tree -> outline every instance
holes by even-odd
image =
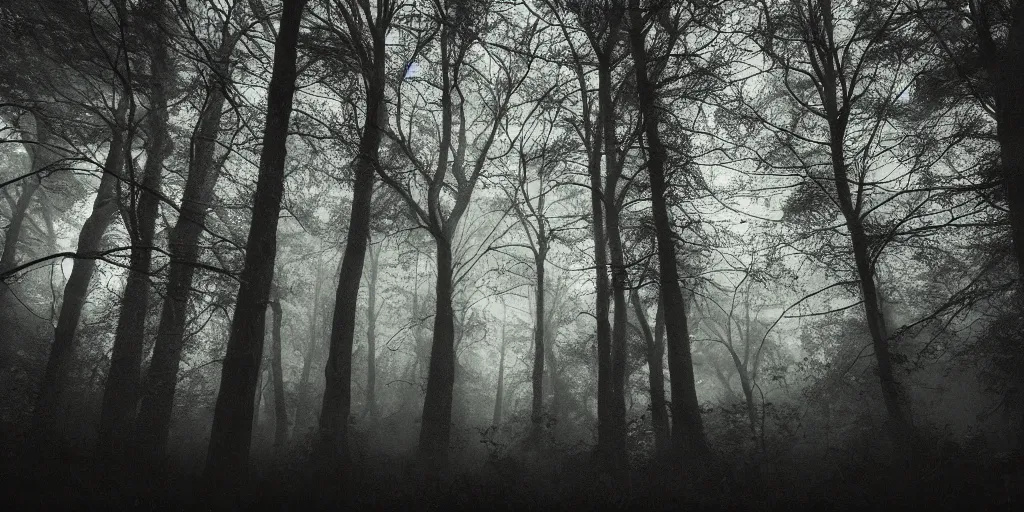
[[[549,252],[562,233],[575,225],[575,218],[549,209],[568,198],[558,195],[558,190],[566,185],[564,160],[570,155],[571,137],[557,135],[555,131],[561,115],[561,106],[550,106],[547,98],[543,98],[526,117],[516,149],[517,157],[515,170],[506,174],[507,185],[501,189],[508,197],[510,207],[526,241],[522,244],[506,244],[527,249],[532,257],[535,277],[533,286],[535,307],[534,322],[534,355],[531,381],[533,394],[531,417],[532,422],[531,439],[538,440],[543,422],[543,378],[546,359],[553,360],[551,347],[546,347],[550,307],[546,307],[546,268]]]
[[[161,308],[152,357],[142,384],[141,400],[134,437],[139,452],[146,460],[156,461],[164,456],[170,427],[186,329],[188,310],[197,265],[200,255],[199,239],[206,228],[206,220],[223,162],[217,159],[218,137],[232,85],[232,74],[235,63],[232,53],[244,32],[232,28],[231,18],[219,20],[219,42],[216,48],[208,50],[205,41],[195,41],[212,59],[200,63],[200,70],[205,80],[205,95],[198,113],[198,120],[189,143],[188,172],[177,220],[168,237],[169,266],[165,296]]]
[[[636,318],[646,343],[646,354],[649,373],[649,383],[651,416],[655,438],[655,448],[657,456],[662,457],[668,455],[671,448],[669,443],[670,429],[669,420],[664,391],[664,371],[663,366],[664,348],[664,309],[659,295],[654,330],[650,326],[638,291],[634,288],[631,292],[631,300]]]
[[[642,114],[647,146],[647,165],[650,178],[652,210],[659,261],[659,274],[660,306],[664,310],[670,375],[673,425],[672,432],[673,448],[690,463],[707,456],[707,446],[695,386],[685,303],[680,286],[675,243],[668,214],[666,198],[668,191],[665,168],[667,160],[667,151],[661,140],[660,126],[659,84],[664,78],[661,73],[665,65],[658,62],[651,66],[646,34],[649,29],[639,0],[630,0],[629,13],[629,34],[637,85],[637,96]],[[700,11],[701,6],[688,6],[673,13],[669,2],[652,1],[647,4],[647,18],[655,22],[658,30],[665,32],[662,53],[658,57],[672,53],[676,43],[690,35],[685,31],[696,23],[694,17],[707,14]],[[680,21],[685,13],[685,22]]]
[[[752,38],[776,77],[779,103],[768,100],[749,111],[774,136],[778,150],[766,160],[784,171],[776,175],[797,178],[783,208],[784,217],[799,226],[833,226],[837,216],[845,239],[834,252],[822,247],[816,253],[836,271],[843,267],[854,274],[872,342],[882,396],[889,421],[888,430],[898,447],[911,449],[913,434],[906,406],[906,395],[897,379],[892,352],[892,327],[883,316],[880,288],[883,254],[898,242],[937,232],[948,224],[936,221],[936,209],[957,219],[971,216],[973,211],[938,199],[963,192],[942,160],[962,136],[928,137],[937,127],[907,114],[905,94],[918,74],[916,57],[927,50],[910,25],[904,3],[835,4],[827,0],[814,0],[758,9],[763,19]],[[836,231],[822,230],[818,241]],[[766,111],[770,105],[778,105],[779,110]]]
[[[271,361],[273,377],[273,386],[275,413],[275,424],[274,447],[279,454],[283,449],[287,441],[288,428],[287,405],[285,398],[284,380],[282,358],[282,342],[281,338],[282,316],[282,310],[280,292],[276,289],[272,289],[270,299],[270,307],[272,311],[272,336]]]
[[[351,388],[352,354],[358,294],[370,231],[370,219],[374,174],[380,167],[378,156],[388,114],[385,102],[387,59],[386,47],[389,30],[402,4],[396,1],[380,0],[373,9],[369,0],[356,3],[333,2],[331,13],[343,19],[344,24],[321,19],[322,27],[347,45],[347,54],[341,54],[342,62],[359,73],[363,79],[365,98],[365,119],[361,132],[358,153],[351,166],[355,177],[350,221],[337,291],[326,372],[326,385],[320,419],[320,435],[329,456],[343,463],[349,459],[348,423],[351,407]]]
[[[149,104],[145,126],[147,132],[146,157],[141,187],[137,187],[133,176],[129,176],[129,203],[126,214],[132,247],[130,255],[129,274],[122,298],[121,307],[102,404],[98,436],[98,451],[113,457],[123,456],[130,443],[135,414],[140,394],[141,366],[143,355],[144,329],[150,294],[149,277],[153,251],[154,235],[159,211],[163,164],[172,149],[168,124],[168,101],[173,92],[176,73],[168,51],[168,40],[173,37],[174,29],[167,2],[163,0],[152,0],[145,13],[153,39],[150,43]]]
[[[235,486],[247,469],[252,428],[253,404],[263,350],[265,310],[268,302],[276,255],[277,229],[283,190],[287,135],[296,85],[298,40],[305,0],[284,0],[280,27],[275,45],[273,70],[267,96],[267,112],[252,219],[246,245],[245,262],[230,331],[213,421],[206,473],[208,484]]]
[[[420,439],[420,453],[429,464],[443,464],[447,457],[451,427],[453,390],[456,364],[453,299],[454,287],[454,265],[453,242],[463,216],[469,207],[475,189],[491,157],[491,152],[504,121],[513,105],[512,101],[534,62],[529,52],[522,62],[489,50],[485,56],[494,68],[491,76],[481,75],[469,60],[486,58],[472,51],[488,29],[489,3],[459,1],[446,4],[435,3],[429,15],[431,24],[421,33],[415,54],[437,35],[436,61],[441,122],[437,140],[429,140],[431,133],[415,134],[402,127],[405,116],[417,119],[416,109],[426,107],[420,101],[406,105],[401,89],[405,83],[420,84],[420,79],[399,81],[395,129],[389,129],[388,135],[414,170],[410,173],[400,173],[380,167],[378,174],[408,205],[420,226],[429,232],[436,245],[437,271],[434,328]],[[482,112],[473,117],[469,94],[475,94],[482,102]],[[534,28],[528,28],[520,43],[527,49],[534,43]],[[478,136],[470,140],[471,123],[479,128]],[[423,158],[438,156],[433,166]],[[414,139],[417,134],[428,141]]]
[[[79,234],[74,267],[65,287],[60,313],[54,332],[54,337],[34,414],[34,433],[43,443],[55,440],[61,399],[67,387],[78,327],[104,234],[118,209],[117,194],[118,184],[133,137],[136,111],[127,43],[120,28],[128,23],[128,9],[123,1],[115,0],[110,8],[111,18],[100,18],[100,14],[85,13],[85,24],[94,28],[94,40],[83,43],[87,49],[108,57],[103,68],[98,71],[99,75],[113,77],[113,87],[103,91],[103,104],[116,106],[102,115],[111,133],[99,186],[91,214],[84,223]]]

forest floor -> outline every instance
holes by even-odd
[[[86,457],[67,454],[43,461],[6,446],[0,473],[3,501],[12,510],[32,509],[189,510],[250,509],[308,510],[350,508],[372,510],[557,510],[561,509],[696,510],[868,510],[916,509],[925,510],[1020,510],[1024,500],[1024,479],[1018,454],[1007,460],[982,462],[950,459],[921,461],[916,472],[881,464],[863,464],[825,475],[813,473],[819,461],[808,461],[807,467],[786,472],[773,468],[744,474],[722,470],[722,463],[712,464],[688,480],[668,468],[656,466],[637,467],[616,477],[598,471],[590,456],[565,457],[560,461],[547,460],[540,464],[510,458],[442,475],[416,472],[408,462],[385,455],[338,478],[325,479],[314,474],[301,459],[264,466],[253,473],[239,492],[228,495],[206,488],[198,472],[185,470],[153,471],[128,464],[112,469]]]

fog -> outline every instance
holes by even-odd
[[[383,0],[14,0],[0,8],[0,237],[0,477],[10,506],[33,508],[656,508],[1012,508],[1024,490],[1024,300],[1024,4],[1016,0],[939,1]]]

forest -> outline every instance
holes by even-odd
[[[1024,0],[6,0],[0,6],[0,471],[4,502],[21,509],[451,508],[512,509],[1014,509],[1024,502]]]

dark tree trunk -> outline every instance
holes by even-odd
[[[659,260],[659,279],[668,343],[668,360],[671,379],[672,435],[672,448],[684,462],[694,463],[706,458],[708,450],[696,390],[685,304],[680,285],[674,241],[666,200],[668,188],[665,178],[666,149],[660,139],[659,123],[660,113],[656,100],[658,91],[648,74],[648,58],[643,31],[643,23],[638,0],[630,0],[630,40],[637,82],[637,91],[648,147],[648,167],[651,185],[652,209]]]
[[[240,286],[223,365],[220,387],[214,414],[206,472],[208,485],[234,490],[248,469],[255,388],[263,349],[265,312],[273,279],[277,240],[277,229],[283,192],[286,143],[297,75],[296,65],[298,37],[305,0],[284,0],[279,32],[275,47],[273,69],[268,91],[267,116],[252,218],[246,247],[245,264],[240,277]]]
[[[117,458],[124,456],[131,445],[135,415],[139,400],[146,316],[149,308],[150,289],[149,274],[152,258],[152,248],[160,201],[158,194],[162,183],[163,165],[172,148],[168,126],[168,91],[175,78],[166,44],[167,25],[165,0],[155,0],[152,52],[150,108],[147,121],[148,137],[142,189],[138,191],[137,209],[128,212],[130,237],[132,242],[128,279],[123,294],[107,380],[104,390],[98,434],[98,450],[101,455]],[[134,185],[130,184],[129,194],[135,194]]]
[[[886,329],[880,307],[880,301],[875,280],[875,269],[869,253],[868,241],[859,207],[854,205],[847,172],[844,143],[845,133],[845,121],[837,120],[830,123],[831,153],[834,177],[839,203],[849,231],[857,273],[860,283],[866,318],[873,345],[882,394],[889,418],[889,431],[898,445],[906,447],[912,438],[911,427],[903,410],[900,386],[895,377]],[[825,103],[833,105],[830,111],[836,112],[834,97]]]
[[[497,381],[497,388],[494,408],[492,421],[492,425],[496,427],[500,427],[502,422],[504,397],[504,377],[506,346],[506,326],[503,318],[502,326],[500,348],[499,369]]]
[[[454,315],[452,302],[453,288],[453,255],[450,241],[443,236],[436,236],[437,259],[436,306],[433,337],[419,444],[421,455],[429,465],[439,466],[445,464],[450,439],[455,363],[454,338]]]
[[[26,150],[31,156],[30,176],[22,181],[21,192],[17,200],[12,206],[11,218],[6,229],[2,255],[0,255],[0,274],[17,267],[18,246],[23,237],[22,231],[34,198],[42,183],[42,173],[58,160],[58,156],[50,147],[52,137],[46,124],[37,116],[35,122],[35,144],[26,144]],[[17,327],[7,323],[14,320],[15,312],[21,310],[21,304],[10,295],[12,293],[9,284],[0,279],[0,334],[0,369],[7,368],[13,333]],[[47,226],[52,234],[52,220],[49,216],[49,205],[45,205],[43,211],[47,221]],[[49,248],[51,253],[57,252],[53,241]]]
[[[616,121],[612,96],[612,70],[611,55],[607,54],[599,61],[599,96],[602,127],[604,137],[605,179],[602,198],[604,207],[605,233],[610,257],[611,295],[614,307],[611,327],[610,366],[610,407],[608,419],[610,423],[608,431],[609,441],[607,445],[609,460],[615,467],[624,467],[626,460],[626,431],[625,376],[627,363],[626,334],[628,309],[625,296],[628,285],[628,276],[625,266],[621,238],[619,208],[616,198],[617,186],[622,168],[617,155]]]
[[[200,251],[198,243],[204,228],[207,211],[212,199],[220,168],[215,159],[218,135],[226,101],[227,88],[231,79],[230,54],[234,46],[234,36],[223,33],[209,95],[201,111],[195,134],[191,141],[189,167],[178,220],[169,235],[168,249],[170,263],[165,295],[162,305],[152,357],[141,388],[142,396],[136,424],[135,441],[141,457],[150,462],[161,460],[165,453],[170,426],[188,314],[188,304]]]
[[[21,240],[22,230],[25,221],[35,193],[40,188],[41,182],[38,175],[34,174],[23,181],[20,194],[14,206],[9,223],[6,229],[2,257],[0,257],[0,273],[15,268],[17,262],[17,248]],[[37,157],[34,157],[32,167],[35,172]]]
[[[373,424],[378,420],[378,412],[376,396],[376,322],[378,314],[376,300],[379,263],[380,249],[370,253],[370,272],[367,285],[368,291],[366,315],[367,325],[367,377],[366,400],[366,410]]]
[[[535,302],[534,357],[532,375],[532,383],[531,436],[535,442],[539,439],[543,420],[543,384],[545,349],[544,345],[545,303],[544,278],[545,271],[544,264],[544,257],[538,254],[535,259],[536,271]]]
[[[423,370],[428,355],[422,334],[422,320],[420,316],[419,295],[419,253],[417,253],[414,266],[415,272],[413,283],[413,294],[411,303],[410,322],[412,326],[414,351],[414,356],[409,375],[409,385],[403,399],[403,409],[410,403],[421,404],[417,390],[421,389],[420,384],[425,381],[426,376]]]
[[[548,323],[545,330],[546,341],[545,348],[546,367],[548,368],[548,372],[551,391],[551,399],[549,409],[549,413],[556,421],[560,417],[561,409],[561,384],[559,380],[559,376],[558,363],[554,340],[555,329],[552,329],[550,323]]]
[[[270,305],[272,312],[272,358],[271,362],[274,380],[275,432],[274,443],[275,451],[279,454],[287,442],[288,428],[287,406],[285,396],[282,358],[282,341],[281,337],[282,317],[282,308],[279,297],[274,297]]]
[[[256,389],[254,401],[254,412],[252,420],[252,427],[253,431],[258,431],[258,428],[260,420],[260,409],[263,402],[263,394],[265,385],[264,378],[265,373],[262,368],[262,363],[261,365],[261,369],[258,375],[256,385]]]
[[[651,413],[655,442],[656,457],[663,457],[669,450],[669,433],[668,420],[665,405],[662,355],[663,357],[663,309],[660,303],[656,314],[655,327],[655,332],[652,332],[640,300],[639,293],[634,289],[631,293],[631,299],[637,320],[646,340],[646,354],[649,371],[649,380]]]
[[[103,169],[103,173],[92,212],[83,225],[78,238],[77,254],[71,274],[65,286],[61,308],[54,334],[54,340],[40,387],[40,392],[34,415],[34,434],[43,442],[55,441],[57,435],[60,403],[69,378],[70,364],[74,353],[76,332],[87,297],[89,285],[96,266],[96,255],[102,248],[102,237],[117,211],[116,189],[128,149],[127,133],[125,127],[128,100],[123,98],[117,112],[112,137]]]
[[[305,417],[310,398],[310,375],[314,356],[319,350],[318,316],[321,291],[322,271],[322,262],[318,260],[315,276],[313,301],[310,312],[309,337],[306,349],[303,355],[303,362],[298,389],[295,412],[293,437],[300,434],[299,429],[305,426]]]
[[[358,154],[353,165],[355,177],[350,222],[336,296],[329,352],[325,372],[325,386],[320,419],[320,434],[326,453],[322,453],[331,464],[347,464],[349,460],[348,422],[351,411],[351,384],[352,354],[359,287],[362,275],[370,229],[370,218],[374,178],[383,126],[388,116],[384,103],[383,56],[381,48],[376,70],[367,80],[367,110]]]
[[[727,347],[740,379],[741,386],[744,396],[745,403],[751,431],[756,434],[757,430],[757,410],[754,396],[753,383],[745,363],[741,360],[736,352],[731,347]]]
[[[595,310],[598,364],[597,409],[598,431],[597,450],[603,459],[611,458],[613,451],[613,432],[612,405],[613,399],[612,374],[612,346],[611,327],[609,319],[610,286],[608,271],[607,243],[605,229],[603,198],[601,183],[601,162],[602,132],[600,121],[592,142],[593,147],[588,156],[588,171],[590,179],[592,215],[593,219],[592,225],[595,249],[595,280],[596,306]],[[611,115],[604,112],[603,107],[599,110],[599,116]]]
[[[1011,21],[1005,45],[1001,57],[997,59],[998,70],[995,76],[997,137],[1000,145],[1000,157],[1003,168],[1003,176],[1014,246],[1014,253],[1018,263],[1019,275],[1024,283],[1024,3],[1015,2],[1010,13]]]

